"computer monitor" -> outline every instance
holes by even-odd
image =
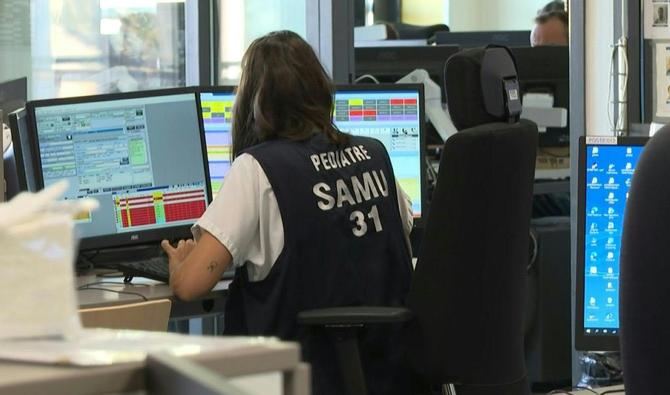
[[[638,137],[619,138],[613,137],[581,137],[579,146],[578,215],[577,248],[578,252],[576,286],[575,343],[577,350],[592,351],[609,351],[618,350],[619,314],[619,284],[621,239],[625,207],[632,179],[639,157],[648,138]]]
[[[341,85],[337,87],[334,103],[334,123],[340,130],[351,134],[376,138],[382,142],[388,151],[396,178],[403,189],[411,197],[414,216],[419,224],[425,209],[426,192],[425,167],[424,98],[423,85],[407,84],[379,84],[377,85]]]
[[[232,110],[235,97],[234,91],[235,87],[231,86],[221,86],[217,87],[204,87],[200,88],[200,99],[202,110],[202,114],[207,150],[207,156],[209,164],[209,169],[211,189],[215,198],[220,189],[224,178],[230,169],[231,163],[232,136],[231,132],[232,118]]]
[[[446,61],[453,55],[459,51],[459,47],[454,45],[441,45],[437,46],[389,47],[363,47],[355,48],[355,74],[357,78],[367,74],[373,76],[380,82],[393,83],[416,69],[423,69],[427,71],[432,79],[441,87],[443,103],[447,101],[444,89],[444,69]]]
[[[563,108],[569,111],[569,46],[541,46],[539,47],[525,47],[511,48],[512,53],[515,58],[520,86],[522,93],[546,93],[553,96],[553,107]],[[570,141],[569,122],[564,127],[549,127],[539,135],[539,147],[567,147]]]
[[[463,48],[469,48],[484,47],[491,44],[500,45],[511,47],[530,46],[530,31],[522,30],[524,31],[479,31],[457,32],[451,32],[442,31],[436,33],[435,42],[438,45],[457,45]]]
[[[0,83],[0,110],[4,114],[0,120],[6,124],[8,124],[8,119],[10,113],[22,108],[25,106],[27,99],[27,78],[21,78],[13,80]]]
[[[338,86],[334,101],[335,106],[334,123],[341,131],[374,137],[382,141],[389,152],[395,175],[405,191],[412,198],[414,215],[419,223],[426,196],[425,189],[426,184],[424,163],[425,149],[423,86],[410,84],[383,84],[379,85],[346,85]],[[231,130],[232,108],[235,98],[234,87],[229,86],[199,88],[203,122],[206,139],[212,191],[216,194],[230,167],[230,153],[232,141]],[[402,103],[392,104],[391,100],[402,100]],[[366,115],[357,117],[358,111]]]
[[[38,187],[48,186],[62,180],[69,180],[69,186],[63,199],[95,198],[101,205],[97,211],[81,213],[76,217],[76,229],[81,238],[81,250],[114,248],[137,244],[154,243],[160,240],[190,237],[190,226],[202,215],[211,199],[204,136],[199,114],[198,98],[194,89],[181,88],[158,91],[150,91],[28,102],[27,109],[30,123],[36,135],[34,143],[36,172]]]
[[[25,191],[37,192],[36,178],[34,170],[34,161],[30,131],[28,127],[27,116],[26,110],[22,108],[9,114],[9,125],[11,133],[12,146],[9,153],[5,157],[5,173],[7,185],[7,194],[8,198],[12,198],[20,192]]]

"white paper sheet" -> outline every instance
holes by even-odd
[[[66,203],[56,201],[68,187],[66,182],[48,188],[37,194],[24,193],[7,203],[0,205],[0,277],[3,283],[0,289],[0,339],[33,337],[62,336],[75,333],[80,330],[74,279],[75,240],[72,213],[82,208],[93,210],[95,205],[87,201]]]

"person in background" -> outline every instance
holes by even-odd
[[[569,41],[569,31],[568,14],[565,8],[565,4],[561,1],[552,1],[539,10],[530,37],[531,46],[556,45],[568,45]]]
[[[535,19],[535,24],[531,32],[531,46],[536,46],[569,45],[569,34],[568,15],[564,1],[552,1],[539,10]],[[535,195],[533,199],[533,210],[532,217],[536,218],[558,216],[567,216],[570,212],[570,197],[569,193],[554,193],[552,194]]]
[[[307,361],[311,364],[314,395],[344,393],[332,343],[299,327],[296,319],[300,311],[337,306],[402,306],[410,284],[412,269],[408,236],[412,226],[411,204],[395,179],[387,151],[379,140],[342,133],[332,123],[334,86],[310,45],[297,34],[289,31],[280,31],[263,36],[252,43],[243,57],[241,78],[233,111],[233,163],[217,196],[193,229],[195,240],[181,241],[175,246],[164,240],[162,244],[169,258],[170,286],[177,297],[190,301],[210,291],[229,267],[236,269],[226,304],[224,333],[228,335],[274,336],[286,340],[300,341]],[[361,348],[370,394],[408,393],[399,380],[405,380],[398,346],[398,330],[372,329],[362,338]]]

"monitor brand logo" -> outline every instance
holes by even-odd
[[[140,236],[137,234],[133,234],[130,236],[130,240],[132,241],[136,241],[140,239]]]
[[[616,145],[617,143],[617,137],[611,136],[590,136],[586,137],[586,144],[589,145]],[[594,152],[594,154],[596,153],[598,152]]]

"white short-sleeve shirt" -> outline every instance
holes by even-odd
[[[249,280],[254,281],[264,280],[284,248],[283,224],[276,197],[265,173],[254,157],[248,154],[243,154],[236,158],[224,180],[217,196],[193,228],[194,239],[198,240],[203,229],[210,233],[226,247],[232,256],[235,269],[248,263]],[[405,236],[409,249],[409,234],[413,226],[412,206],[410,200],[396,181],[399,209]]]

